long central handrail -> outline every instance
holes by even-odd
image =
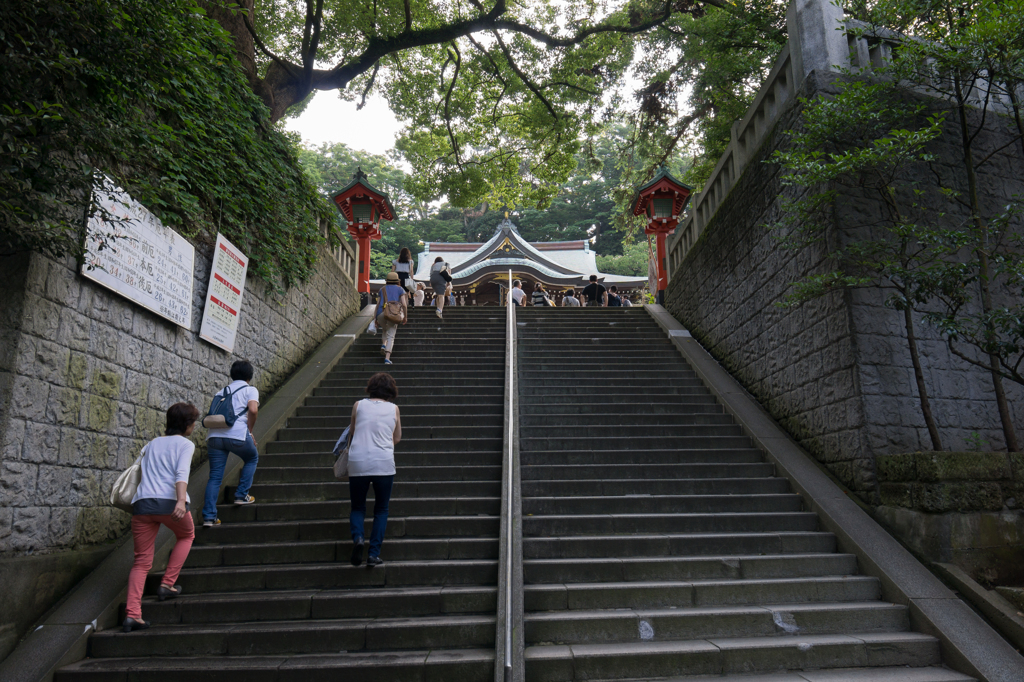
[[[512,682],[512,618],[513,610],[512,595],[513,571],[513,531],[514,519],[513,515],[514,481],[513,471],[514,461],[514,422],[515,382],[516,368],[515,359],[516,337],[515,306],[512,294],[512,270],[507,271],[510,278],[507,305],[507,357],[508,367],[506,384],[508,389],[507,404],[507,415],[508,430],[506,444],[506,464],[505,469],[507,485],[507,521],[506,525],[505,550],[506,563],[505,568],[505,633],[504,678],[506,682]]]

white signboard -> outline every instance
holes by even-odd
[[[215,248],[205,306],[200,333],[201,338],[229,352],[233,352],[246,277],[248,258],[218,232]]]
[[[105,186],[94,190],[95,198],[114,218],[108,221],[96,215],[88,220],[86,239],[86,256],[82,268],[82,275],[112,290],[151,311],[185,328],[190,330],[193,285],[194,247],[176,232],[162,224],[156,217],[119,187],[106,178]]]

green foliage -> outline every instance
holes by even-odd
[[[195,240],[209,240],[218,229],[251,256],[251,271],[272,285],[289,284],[308,275],[323,237],[319,223],[331,217],[327,207],[300,169],[293,146],[269,122],[265,107],[245,83],[229,37],[191,0],[148,3],[137,0],[9,0],[0,6],[0,73],[0,253],[36,250],[54,256],[82,254],[82,204],[89,193],[95,168],[111,176],[167,225]]]
[[[601,272],[625,276],[646,277],[648,273],[648,265],[650,256],[649,247],[646,241],[638,241],[624,246],[622,255],[602,256],[597,256],[597,267]]]

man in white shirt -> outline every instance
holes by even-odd
[[[203,527],[209,527],[219,524],[216,507],[228,454],[233,453],[243,460],[243,466],[235,496],[234,505],[245,505],[255,502],[255,498],[248,493],[251,486],[258,461],[257,445],[252,433],[258,413],[259,391],[250,385],[254,372],[252,365],[248,361],[240,360],[232,364],[230,374],[232,382],[220,392],[231,396],[231,411],[236,417],[233,425],[222,429],[209,429],[207,439],[210,476],[206,491],[203,509]]]
[[[580,301],[576,298],[575,298],[573,290],[567,290],[562,300],[562,307],[580,307]]]
[[[523,306],[523,300],[526,295],[522,288],[521,281],[515,280],[513,284],[513,288],[511,292],[511,295],[516,306]]]

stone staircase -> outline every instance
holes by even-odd
[[[58,682],[151,680],[381,680],[493,680],[505,355],[505,310],[453,307],[440,322],[430,308],[412,309],[409,324],[400,328],[389,370],[399,385],[404,440],[396,447],[397,474],[380,568],[350,566],[348,484],[333,479],[329,452],[372,373],[383,370],[379,336],[363,334],[265,450],[252,491],[258,502],[248,507],[221,506],[219,527],[197,530],[197,539],[180,580],[185,595],[174,601],[145,600],[142,614],[154,627],[128,635],[112,629],[90,637],[88,658],[56,672]],[[368,525],[374,503],[367,504]]]
[[[836,552],[836,537],[818,529],[818,521],[725,412],[643,309],[525,309],[517,311],[527,681],[643,679],[706,675],[719,679],[771,673],[770,681],[957,682],[971,679],[941,667],[938,640],[910,630],[907,608],[882,601],[877,579],[858,574],[856,557]]]

